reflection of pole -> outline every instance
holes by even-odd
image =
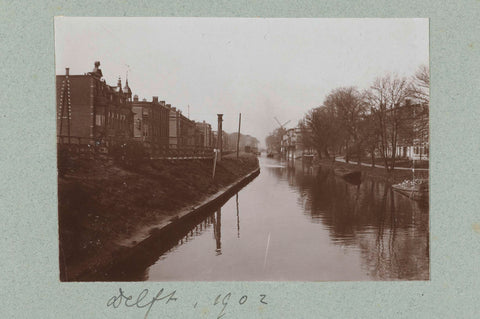
[[[395,207],[394,196],[392,188],[390,188],[390,206],[391,204],[390,211],[391,215],[390,238],[389,247],[390,251],[389,252],[391,257],[390,260],[392,260],[395,256],[395,251],[394,246],[396,234],[396,227],[397,229],[396,220]]]
[[[216,242],[216,249],[217,255],[221,255],[221,207],[217,210],[216,215],[216,222],[214,226],[215,232],[214,230]]]
[[[239,123],[238,132],[237,141],[236,154],[237,152],[236,156],[238,160],[239,154],[239,146],[240,136],[241,120],[241,113],[239,113]]]
[[[218,160],[220,162],[222,158],[222,149],[223,131],[222,126],[223,118],[222,120],[223,114],[217,114],[218,120],[218,130],[217,137],[218,135],[217,142],[217,148],[219,149],[219,153]]]
[[[237,238],[240,238],[240,230],[239,213],[239,207],[238,196],[238,192],[236,195],[236,200],[237,216]]]

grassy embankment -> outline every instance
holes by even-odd
[[[392,171],[387,172],[385,168],[381,167],[374,167],[359,165],[356,163],[347,163],[336,161],[334,163],[332,159],[320,159],[315,162],[319,165],[323,167],[336,168],[345,168],[349,170],[360,170],[364,176],[367,176],[376,179],[381,179],[386,181],[392,184],[400,183],[408,179],[408,180],[412,179],[412,171],[409,169],[396,169]],[[422,171],[415,170],[415,178],[428,179],[429,175],[429,171],[421,170]],[[408,163],[401,163],[399,167],[409,167]],[[428,168],[428,163],[423,162],[421,168]],[[376,165],[383,165],[383,163],[377,160]],[[356,158],[352,160],[356,162]],[[362,161],[365,163],[368,161]]]
[[[121,242],[150,225],[157,225],[167,221],[183,210],[187,209],[201,202],[252,171],[258,167],[258,160],[255,156],[244,154],[238,160],[233,156],[226,156],[221,163],[217,163],[215,179],[212,179],[212,160],[178,161],[150,161],[134,167],[127,167],[117,164],[112,159],[94,160],[83,159],[71,160],[66,174],[58,179],[59,215],[60,259],[62,280],[73,280],[85,270],[94,271],[101,269],[102,265],[111,261],[122,248]]]

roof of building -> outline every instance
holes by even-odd
[[[128,84],[128,79],[126,79],[126,81],[125,85],[123,89],[123,92],[128,94],[132,94],[132,92]]]

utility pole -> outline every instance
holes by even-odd
[[[220,162],[222,158],[222,147],[223,133],[222,126],[223,118],[223,114],[217,114],[218,119],[218,123],[217,142],[217,147],[219,151],[218,162]]]
[[[239,113],[239,122],[238,133],[237,140],[236,155],[237,160],[239,157],[239,146],[240,136],[241,120],[241,113]]]

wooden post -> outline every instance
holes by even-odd
[[[239,113],[239,124],[238,131],[237,142],[237,146],[236,150],[237,154],[236,153],[237,160],[239,157],[239,146],[240,136],[241,120],[241,113]]]
[[[223,134],[222,126],[223,118],[222,120],[223,114],[217,114],[218,118],[218,132],[217,134],[218,138],[217,142],[217,146],[219,150],[218,161],[220,162],[222,158],[222,152]]]
[[[217,158],[217,151],[219,150],[214,150],[214,159],[213,168],[213,172],[212,179],[214,179],[215,175],[216,166]]]

